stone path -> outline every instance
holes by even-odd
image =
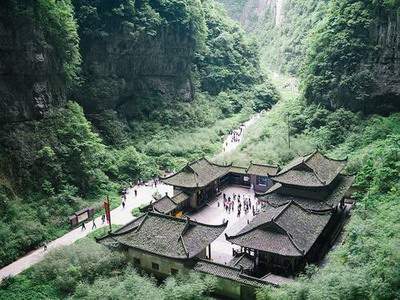
[[[224,139],[223,150],[220,154],[219,153],[216,157],[232,151],[238,147],[238,146],[242,141],[247,128],[251,125],[255,123],[260,117],[262,113],[258,113],[254,115],[250,118],[250,119],[242,124],[242,132],[237,141],[233,141],[233,133],[227,136],[225,140]],[[233,131],[238,133],[240,132],[240,128]]]
[[[61,237],[49,243],[47,251],[42,248],[37,249],[25,255],[9,265],[3,267],[0,271],[0,282],[5,278],[11,276],[15,276],[43,259],[48,251],[54,249],[71,244],[92,232],[92,222],[85,223],[86,229],[82,231],[80,227],[73,230]],[[173,195],[173,190],[172,186],[168,186],[161,183],[156,188],[151,185],[134,186],[134,188],[128,189],[126,205],[125,208],[119,207],[111,211],[111,216],[112,224],[123,225],[134,219],[131,213],[132,209],[139,207],[143,204],[148,204],[153,198],[153,194],[158,191],[163,196],[167,191],[169,195]],[[232,135],[229,135],[224,142],[224,149],[221,154],[234,150],[241,143],[246,128],[256,122],[259,118],[261,114],[257,114],[242,125],[243,129],[238,142],[232,142]],[[211,255],[220,261],[225,261],[227,258],[228,244],[222,240],[218,239],[212,247],[216,248],[215,253]],[[101,224],[101,216],[94,220],[98,229],[108,224]],[[209,210],[204,209],[204,216],[209,215]],[[137,197],[134,196],[134,189],[137,189],[138,193]],[[236,226],[245,225],[240,222],[235,222]],[[229,245],[230,253],[232,252],[232,246]],[[219,217],[219,224],[222,220],[222,217]],[[198,219],[203,219],[199,214]],[[203,222],[208,223],[208,219]],[[235,130],[239,132],[240,128]],[[212,212],[209,218],[212,218]]]
[[[92,232],[92,221],[85,223],[86,230],[83,230],[79,227],[69,232],[63,236],[49,243],[47,251],[43,251],[43,247],[33,251],[0,270],[0,281],[6,277],[16,275],[20,273],[43,259],[48,251],[54,249],[71,244]],[[111,218],[112,224],[123,225],[134,219],[131,213],[132,209],[136,208],[143,204],[148,204],[153,198],[153,193],[158,192],[163,196],[167,191],[171,196],[173,192],[173,187],[160,183],[158,183],[156,188],[151,185],[145,186],[147,185],[137,186],[128,190],[126,204],[124,209],[121,205],[111,211]],[[105,224],[101,224],[101,217],[94,219],[98,229],[99,228],[109,225]],[[138,193],[137,197],[134,196],[134,189],[137,189]]]

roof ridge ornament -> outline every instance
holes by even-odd
[[[187,257],[188,259],[190,256],[190,255],[188,251],[184,242],[184,240],[182,234],[181,234],[178,239],[181,241],[185,254]]]
[[[143,225],[144,223],[148,217],[149,213],[146,213],[145,217],[143,219],[140,224],[136,227],[135,232],[138,232]]]
[[[324,185],[326,185],[326,180],[323,180],[315,170],[309,166],[313,173],[316,177],[318,180],[319,181]]]

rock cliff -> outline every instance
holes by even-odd
[[[266,22],[272,22],[276,26],[280,26],[284,19],[284,0],[248,0],[241,3],[240,5],[232,3],[232,1],[224,0],[219,1],[224,5],[231,17],[235,19],[240,22],[244,29],[248,31],[253,31],[262,25]]]
[[[66,85],[62,73],[62,63],[55,53],[53,45],[49,44],[42,29],[32,17],[28,10],[30,6],[24,7],[23,11],[19,11],[7,1],[0,6],[0,124],[4,124],[36,119],[42,117],[53,106],[59,106],[65,102]]]
[[[119,20],[117,16],[101,15],[101,6],[94,7],[102,24],[112,23],[114,25],[99,29],[101,25],[93,30],[82,15],[85,9],[81,1],[76,1],[76,5],[78,20],[80,26],[81,50],[83,61],[82,70],[83,86],[74,93],[74,98],[78,99],[88,113],[95,113],[107,110],[116,110],[121,114],[129,118],[137,118],[154,108],[154,104],[162,98],[164,101],[170,99],[185,101],[192,100],[194,93],[191,78],[191,71],[195,45],[192,32],[178,22],[162,22],[144,27],[137,20],[141,10],[146,11],[143,7],[136,8],[135,15],[131,16],[127,12],[123,21]]]
[[[381,9],[371,26],[370,31],[370,36],[371,42],[376,50],[370,55],[369,60],[366,64],[366,68],[370,68],[372,72],[375,82],[374,89],[371,94],[371,100],[366,108],[367,111],[374,111],[377,107],[379,112],[386,113],[392,111],[400,111],[400,16],[395,10]]]
[[[118,109],[127,114],[134,113],[134,106],[143,98],[162,96],[168,98],[179,98],[187,101],[193,98],[193,90],[190,79],[191,62],[193,54],[193,45],[188,37],[178,28],[162,28],[155,36],[141,35],[135,40],[123,32],[115,32],[106,38],[84,40],[81,44],[81,49],[83,56],[83,73],[86,81],[84,85],[83,93],[77,96],[86,109],[92,112],[107,109]]]

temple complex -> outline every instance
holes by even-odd
[[[132,260],[134,264],[158,277],[163,277],[192,270],[216,276],[220,284],[216,293],[236,299],[253,299],[257,288],[267,284],[277,286],[293,281],[296,276],[302,272],[307,264],[319,263],[337,239],[348,215],[349,207],[344,201],[355,177],[342,174],[348,160],[336,160],[329,158],[318,151],[295,159],[282,168],[273,165],[251,163],[246,167],[216,164],[204,158],[187,165],[177,173],[161,179],[163,182],[173,186],[173,194],[160,196],[143,209],[144,214],[122,228],[97,241],[103,244],[124,251]],[[227,209],[235,213],[240,217],[240,209],[245,200],[253,206],[249,216],[232,232],[224,218],[216,225],[204,224],[214,222],[217,215],[223,216]],[[233,197],[232,208],[222,207],[219,202],[226,188],[239,185],[241,190],[248,190],[253,196]],[[228,245],[229,261],[217,261],[212,256],[214,245]],[[216,201],[211,218],[203,218],[202,224],[188,217],[202,212]]]

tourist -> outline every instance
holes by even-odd
[[[45,240],[43,243],[43,250],[46,251],[47,251],[47,244]]]
[[[103,214],[101,218],[102,222],[103,225],[105,222],[105,215]]]
[[[137,193],[138,193],[136,188],[134,191],[135,198],[136,196],[137,198]]]
[[[123,210],[125,207],[125,203],[126,202],[122,201],[122,206]]]
[[[82,222],[81,229],[81,231],[86,230],[86,227],[84,222]]]
[[[92,230],[97,228],[94,218],[92,221]]]

